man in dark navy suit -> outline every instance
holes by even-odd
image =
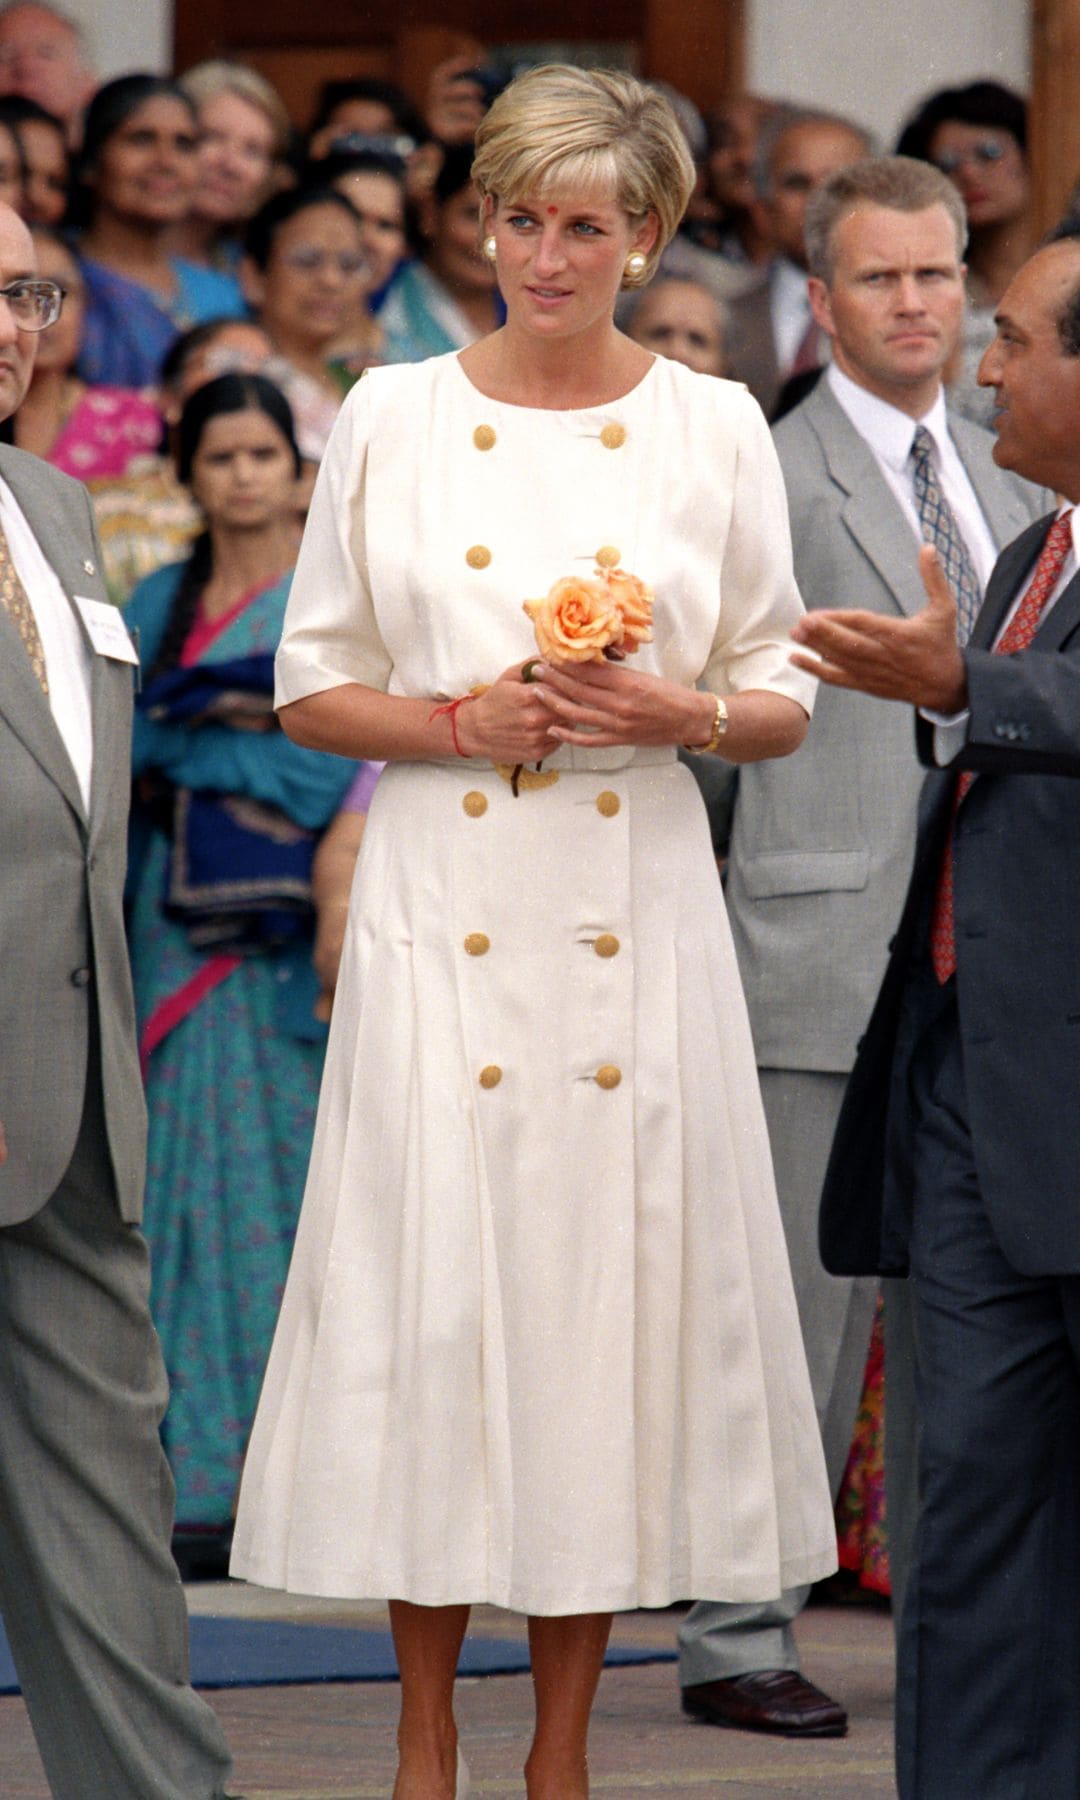
[[[835,1272],[911,1272],[918,1346],[921,1517],[900,1637],[897,1713],[898,1779],[902,1800],[1013,1800],[1080,1795],[1080,1108],[1080,574],[1080,295],[1080,237],[1063,234],[1033,255],[1004,294],[979,379],[997,392],[995,461],[1063,495],[1067,504],[1019,536],[1000,556],[967,649],[956,649],[954,603],[931,551],[921,552],[929,603],[915,618],[813,611],[795,633],[822,661],[795,654],[825,681],[916,706],[918,751],[928,767],[912,881],[886,977],[846,1094],[822,1198],[822,1256]]]

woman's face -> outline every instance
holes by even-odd
[[[343,174],[334,181],[334,187],[348,198],[361,219],[361,239],[369,263],[368,290],[375,291],[386,285],[406,250],[404,191],[402,187],[391,175],[374,170],[363,170]]]
[[[723,330],[717,305],[711,294],[695,282],[667,280],[650,287],[642,297],[627,328],[629,335],[642,346],[683,364],[697,372],[721,376],[725,373],[726,357]]]
[[[190,209],[197,180],[197,133],[193,115],[183,101],[168,95],[157,95],[143,102],[105,142],[89,179],[98,204],[126,220],[161,226],[181,221]]]
[[[636,223],[606,192],[583,192],[528,197],[516,205],[501,201],[487,209],[496,245],[496,270],[510,322],[544,338],[572,337],[605,319],[610,321],[624,273],[627,256],[634,250],[649,251],[656,238],[657,222],[651,214],[644,223]]]
[[[25,207],[22,161],[20,146],[11,127],[4,124],[0,126],[0,201],[12,207],[22,215]]]
[[[294,515],[296,471],[290,446],[276,423],[260,410],[253,408],[238,412],[218,414],[207,421],[192,461],[190,487],[211,528],[239,531],[261,529]]]
[[[1025,156],[1012,133],[1001,128],[946,121],[935,130],[930,145],[930,160],[952,179],[962,196],[971,229],[1014,222],[1024,217],[1029,201],[1028,171]]]
[[[481,252],[479,219],[480,201],[477,189],[471,183],[443,202],[434,204],[429,229],[429,246],[424,258],[432,270],[453,291],[491,291],[496,285],[494,269]]]
[[[80,349],[85,309],[85,289],[77,260],[65,247],[45,236],[34,236],[39,276],[58,282],[64,293],[60,316],[56,323],[37,335],[34,377],[47,373],[68,372],[74,365]]]
[[[370,280],[359,225],[342,207],[323,202],[290,216],[278,229],[265,272],[248,270],[246,283],[251,300],[260,310],[262,322],[277,346],[288,354],[291,345],[299,345],[309,352],[320,352],[344,331],[360,309]]]
[[[61,222],[67,209],[69,172],[67,152],[62,133],[44,120],[28,119],[20,124],[19,131],[27,167],[24,213],[27,223],[55,226]]]
[[[193,208],[200,218],[221,225],[236,224],[250,218],[267,195],[273,166],[275,135],[271,120],[257,107],[236,93],[224,91],[203,105],[199,117],[198,178]]]

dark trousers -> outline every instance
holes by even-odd
[[[162,1356],[150,1321],[148,1251],[140,1232],[120,1219],[107,1150],[98,1071],[91,1065],[82,1128],[70,1167],[49,1203],[26,1223],[0,1228],[0,1606],[51,1790],[57,1800],[207,1800],[222,1794],[229,1759],[216,1715],[188,1686],[187,1617],[183,1593],[169,1548],[174,1486],[157,1435],[167,1393]]]
[[[982,1202],[968,1127],[962,1053],[955,1003],[950,998],[922,1039],[913,1068],[915,1182],[911,1250],[918,1365],[920,1515],[900,1635],[897,1705],[898,1787],[903,1800],[1078,1800],[1080,1786],[1080,1277],[1024,1277],[1009,1264],[998,1245]]]

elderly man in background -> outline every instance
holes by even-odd
[[[765,268],[737,291],[728,293],[731,374],[746,384],[770,417],[787,380],[817,369],[827,356],[828,340],[810,309],[804,229],[807,205],[814,192],[835,172],[866,156],[874,147],[869,133],[850,121],[829,113],[785,107],[777,109],[761,127],[753,169],[758,212],[773,252]]]
[[[0,9],[0,96],[16,95],[32,100],[64,123],[71,143],[78,141],[83,111],[97,84],[79,25],[60,10],[37,0],[11,0]]]
[[[832,361],[814,392],[776,427],[775,438],[788,490],[797,581],[808,609],[849,607],[889,622],[916,615],[924,601],[917,561],[919,544],[930,541],[961,575],[967,631],[999,548],[1046,508],[1048,496],[994,466],[992,435],[946,412],[941,377],[958,340],[963,315],[965,218],[953,184],[932,166],[901,158],[870,158],[836,173],[814,194],[805,219],[814,320],[832,344]],[[747,996],[782,1212],[833,1492],[843,1476],[859,1396],[877,1283],[826,1276],[817,1247],[817,1203],[845,1083],[872,1007],[909,872],[921,775],[908,716],[828,687],[821,692],[802,752],[789,763],[739,771],[730,844],[727,903]],[[843,1710],[801,1677],[791,1624],[808,1595],[799,1588],[755,1607],[697,1606],[680,1633],[684,1706],[710,1721],[809,1737],[837,1734],[846,1726]],[[891,1445],[910,1446],[909,1358],[888,1357],[890,1475],[909,1476]],[[889,1522],[900,1584],[910,1515],[910,1478],[889,1485]],[[894,1306],[904,1318],[902,1283]]]

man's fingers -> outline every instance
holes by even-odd
[[[920,575],[931,607],[954,615],[956,608],[955,599],[944,572],[937,552],[933,546],[926,544],[920,549],[918,558]]]

